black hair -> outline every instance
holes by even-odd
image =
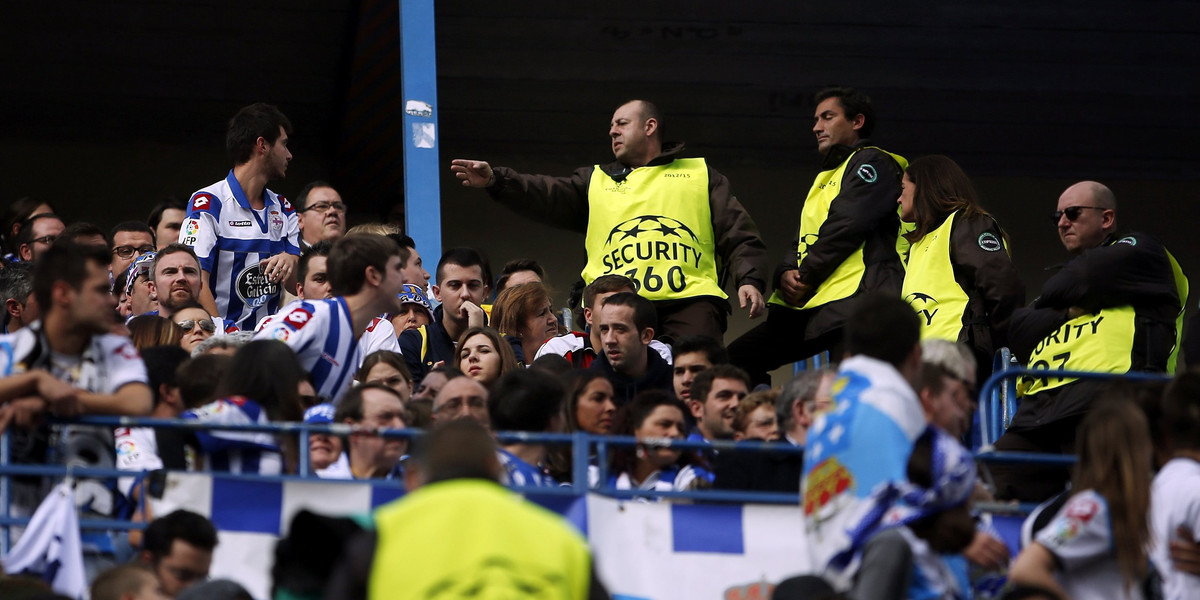
[[[298,261],[296,269],[296,278],[302,285],[305,280],[307,275],[309,262],[315,256],[321,256],[328,257],[333,244],[326,240],[323,240],[307,248],[301,255]]]
[[[360,292],[366,281],[366,268],[373,267],[386,277],[386,266],[390,256],[398,256],[400,252],[399,246],[386,236],[373,234],[351,234],[343,237],[334,243],[329,253],[327,261],[327,271],[332,294],[336,296],[352,295]]]
[[[335,412],[334,423],[341,423],[348,419],[355,422],[361,422],[364,417],[363,407],[364,403],[364,392],[368,390],[377,390],[384,391],[400,400],[403,405],[403,400],[399,393],[393,389],[381,383],[363,383],[354,386],[347,391],[338,402]],[[405,414],[404,421],[408,423],[408,416]]]
[[[239,110],[229,121],[226,134],[226,148],[230,159],[238,166],[251,160],[258,137],[262,137],[270,144],[274,144],[281,134],[281,130],[290,136],[292,132],[292,125],[286,116],[275,106],[264,103],[255,103]]]
[[[181,199],[173,196],[165,199],[154,206],[147,218],[146,223],[152,230],[156,230],[161,221],[163,213],[169,209],[181,210],[186,212],[186,203]]]
[[[720,341],[704,335],[685,335],[675,341],[672,348],[672,356],[680,356],[686,354],[700,352],[704,354],[709,363],[715,365],[728,363],[729,359],[727,351]]]
[[[190,358],[190,353],[177,345],[175,346],[152,346],[139,351],[145,364],[150,386],[153,392],[155,406],[160,402],[160,386],[164,384],[170,387],[178,387],[178,368]]]
[[[739,367],[729,364],[717,364],[710,368],[702,371],[696,375],[690,388],[690,399],[701,403],[705,402],[715,379],[729,379],[742,381],[749,392],[753,385],[747,372]],[[685,415],[691,414],[685,411]]]
[[[657,314],[652,302],[632,292],[619,292],[604,299],[603,306],[625,306],[633,309],[633,319],[638,335],[647,328],[654,329],[657,324]]]
[[[491,270],[482,252],[476,249],[467,247],[456,247],[445,251],[439,261],[436,270],[436,277],[439,283],[443,278],[443,273],[445,265],[454,265],[465,268],[480,266],[482,278],[485,285],[490,285],[491,277]]]
[[[149,234],[153,242],[156,237],[154,230],[146,224],[139,221],[125,221],[113,227],[108,237],[110,240],[115,239],[116,234],[122,232],[140,232]]]
[[[171,554],[172,543],[177,539],[203,550],[212,551],[218,543],[217,532],[211,521],[199,514],[181,509],[153,520],[144,531],[142,548],[151,554],[155,563]]]
[[[530,431],[541,432],[548,431],[555,416],[560,416],[565,393],[562,383],[553,375],[544,371],[532,369],[517,369],[506,373],[494,383],[488,397],[488,409],[494,431]]]
[[[96,265],[107,267],[110,263],[109,251],[103,247],[83,245],[72,242],[55,243],[41,255],[35,265],[33,272],[33,282],[34,294],[43,315],[47,313],[52,304],[51,297],[54,284],[61,281],[66,283],[75,290],[80,290],[88,275],[88,263],[93,261]]]
[[[296,198],[298,200],[293,204],[299,211],[303,211],[308,208],[308,196],[314,189],[324,187],[334,189],[332,185],[325,181],[321,180],[316,180],[309,183],[302,188]]]
[[[852,355],[863,355],[887,362],[898,368],[902,365],[920,341],[920,318],[909,304],[897,296],[875,293],[862,296],[845,325],[845,344],[847,352]]]
[[[858,132],[860,139],[869,138],[873,133],[876,123],[876,117],[872,102],[869,96],[862,92],[850,87],[835,86],[822,89],[814,95],[814,104],[818,105],[823,101],[832,97],[837,97],[845,114],[845,118],[851,121],[859,114],[864,115],[864,123]]]

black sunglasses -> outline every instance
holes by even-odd
[[[189,319],[176,323],[187,332],[191,332],[198,324],[202,330],[210,334],[215,332],[216,327],[214,322],[210,320],[193,320]]]
[[[1062,210],[1058,210],[1053,213],[1052,218],[1053,222],[1056,223],[1060,222],[1061,217],[1065,215],[1069,221],[1074,222],[1081,216],[1083,209],[1107,210],[1106,208],[1093,206],[1072,206]]]

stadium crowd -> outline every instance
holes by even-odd
[[[449,168],[459,180],[525,217],[582,233],[588,258],[571,299],[581,331],[564,328],[536,255],[507,263],[497,277],[483,248],[446,248],[431,275],[411,238],[393,224],[347,226],[348,205],[330,182],[312,181],[292,202],[267,188],[287,175],[291,123],[274,105],[254,104],[241,109],[227,125],[228,175],[182,201],[161,201],[146,220],[105,227],[76,221],[34,198],[14,201],[3,219],[0,427],[11,433],[13,463],[114,467],[130,473],[116,481],[79,479],[76,492],[83,515],[150,522],[129,536],[137,559],[101,572],[91,584],[92,598],[244,597],[233,582],[205,582],[218,534],[204,518],[184,511],[155,516],[141,500],[162,470],[295,475],[300,469],[299,437],[266,433],[54,425],[46,417],[121,415],[198,420],[218,426],[291,422],[351,425],[348,435],[312,434],[304,441],[313,478],[401,480],[410,494],[377,512],[374,530],[345,541],[317,579],[277,555],[277,597],[425,597],[428,590],[467,585],[460,561],[512,559],[538,597],[607,597],[580,538],[553,519],[498,492],[497,484],[536,487],[574,484],[652,491],[711,489],[799,492],[810,563],[776,588],[776,598],[969,598],[980,573],[1008,572],[1006,598],[1193,598],[1200,591],[1200,375],[1183,371],[1169,384],[1074,378],[1055,371],[1176,373],[1188,282],[1173,255],[1149,233],[1120,231],[1113,191],[1094,181],[1072,184],[1050,210],[1068,260],[1030,302],[1009,254],[1006,232],[981,203],[968,176],[948,156],[903,157],[870,142],[877,116],[868,96],[852,88],[829,88],[816,94],[813,127],[822,167],[801,207],[796,238],[773,267],[753,219],[718,170],[663,137],[663,116],[653,103],[636,99],[617,108],[609,125],[614,162],[580,168],[567,177],[524,174],[477,159],[454,159]],[[1020,408],[994,450],[1077,455],[1075,469],[1025,463],[975,464],[976,396],[1001,347],[1037,373],[1019,377]],[[588,472],[580,475],[567,447],[488,436],[506,431],[632,436],[640,444],[587,458]],[[1037,502],[1024,548],[1015,558],[973,506],[994,501]],[[31,515],[51,489],[37,479],[10,478],[11,514]],[[804,452],[740,452],[723,445],[682,450],[671,441],[755,440]],[[770,370],[826,352],[834,362],[771,388]],[[764,321],[737,339],[725,340],[728,315],[736,308]],[[432,535],[459,554],[441,561],[417,541]],[[381,429],[432,429],[426,440],[383,437]],[[472,510],[481,513],[471,526],[447,523]],[[496,578],[471,585],[518,586]]]

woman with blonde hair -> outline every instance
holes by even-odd
[[[1130,400],[1113,400],[1099,404],[1084,418],[1077,440],[1077,459],[1072,480],[1072,495],[1051,521],[1021,553],[1010,567],[1009,580],[1015,584],[1049,590],[1059,597],[1076,599],[1105,598],[1140,600],[1143,596],[1141,587],[1148,572],[1149,523],[1152,453],[1148,422],[1142,410]]]
[[[490,322],[503,334],[520,341],[520,355],[518,361],[528,365],[532,362],[539,348],[549,339],[561,334],[557,319],[552,307],[550,292],[542,283],[530,282],[507,288],[498,296],[492,308]]]
[[[140,351],[153,346],[179,346],[186,332],[178,325],[169,319],[155,315],[140,315],[130,320],[127,326],[130,332],[130,338],[136,348]]]

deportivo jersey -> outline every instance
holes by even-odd
[[[497,448],[497,456],[504,470],[502,484],[514,486],[545,487],[558,487],[558,483],[547,473],[537,466],[532,465],[503,448]]]
[[[258,263],[280,253],[300,255],[298,216],[289,201],[267,189],[263,191],[265,206],[262,211],[251,209],[248,199],[231,170],[225,179],[196,192],[190,199],[187,216],[181,227],[179,242],[193,248],[199,258],[202,269],[210,274],[209,282],[220,316],[244,330],[250,329],[261,318],[274,312],[279,306],[280,284],[269,282],[259,269]]]
[[[363,359],[376,351],[385,350],[400,353],[401,351],[398,343],[397,334],[390,320],[381,317],[377,317],[369,323],[360,340],[361,355]]]
[[[279,475],[283,470],[283,459],[273,434],[265,432],[226,430],[195,431],[196,440],[205,456],[207,469],[211,471],[245,474]],[[266,424],[270,422],[264,410],[253,400],[236,396],[217,400],[198,408],[185,411],[180,416],[184,419],[193,419],[212,424],[233,425]]]
[[[329,398],[336,405],[353,381],[353,377],[364,355],[355,331],[349,309],[343,296],[317,301],[298,300],[288,305],[273,319],[267,322],[259,332],[255,334],[254,339],[276,339],[287,343],[296,353],[301,363],[312,375],[319,395]],[[399,344],[392,334],[389,345],[385,339],[378,348],[399,352]]]

